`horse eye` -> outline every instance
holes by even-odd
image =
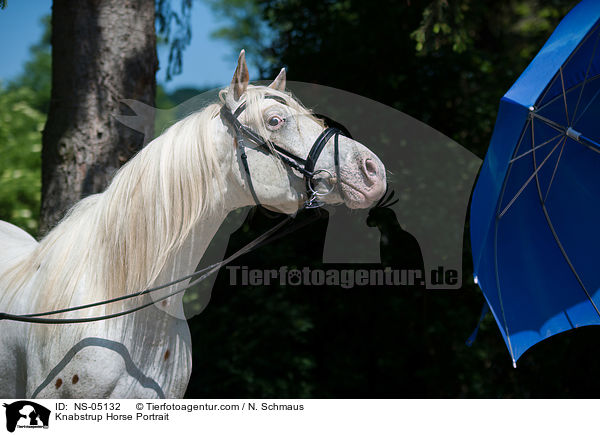
[[[267,126],[274,130],[275,130],[279,128],[283,125],[284,119],[281,117],[277,115],[272,115],[274,116],[269,117],[267,121]]]

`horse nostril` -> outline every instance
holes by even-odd
[[[364,169],[366,174],[369,178],[373,178],[377,176],[377,166],[375,162],[371,159],[366,159],[364,162]]]

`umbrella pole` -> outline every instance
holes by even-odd
[[[549,119],[534,112],[532,112],[532,117],[536,118],[543,122],[549,126],[564,134],[568,137],[585,146],[595,152],[600,154],[600,143],[597,142],[570,127],[565,127]]]

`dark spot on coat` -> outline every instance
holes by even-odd
[[[167,350],[164,355],[164,360],[166,361],[170,356],[170,352],[171,351]]]
[[[162,301],[162,306],[166,306],[167,305],[167,301],[165,300]]]
[[[55,385],[56,389],[60,388],[63,382],[61,378],[58,378],[56,381]]]
[[[72,384],[76,384],[79,380],[79,378],[77,374],[75,374],[72,379]]]

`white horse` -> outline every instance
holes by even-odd
[[[285,73],[283,69],[270,86],[251,86],[243,50],[230,86],[220,92],[221,104],[213,104],[177,123],[148,145],[120,169],[105,192],[80,201],[56,227],[39,243],[18,228],[0,220],[0,312],[15,314],[49,311],[114,298],[168,282],[194,271],[211,239],[229,211],[255,203],[231,129],[219,114],[224,103],[233,111],[245,102],[247,107],[238,117],[242,123],[292,154],[305,157],[324,128],[323,124],[285,91]],[[183,313],[182,294],[178,294],[134,313],[112,319],[79,324],[41,325],[0,319],[0,398],[181,398],[185,393],[191,371],[191,337]],[[368,208],[384,194],[386,182],[384,166],[376,156],[361,144],[346,137],[339,137],[339,178],[335,184],[336,188],[320,199],[329,204],[345,203],[350,208]],[[295,213],[307,198],[302,174],[284,165],[281,158],[247,147],[247,159],[256,196],[265,207],[289,214]],[[154,300],[147,294],[130,301],[113,303],[53,317],[90,317],[114,313]],[[331,138],[318,160],[316,167],[334,175],[334,146]],[[336,182],[333,176],[320,182]]]

